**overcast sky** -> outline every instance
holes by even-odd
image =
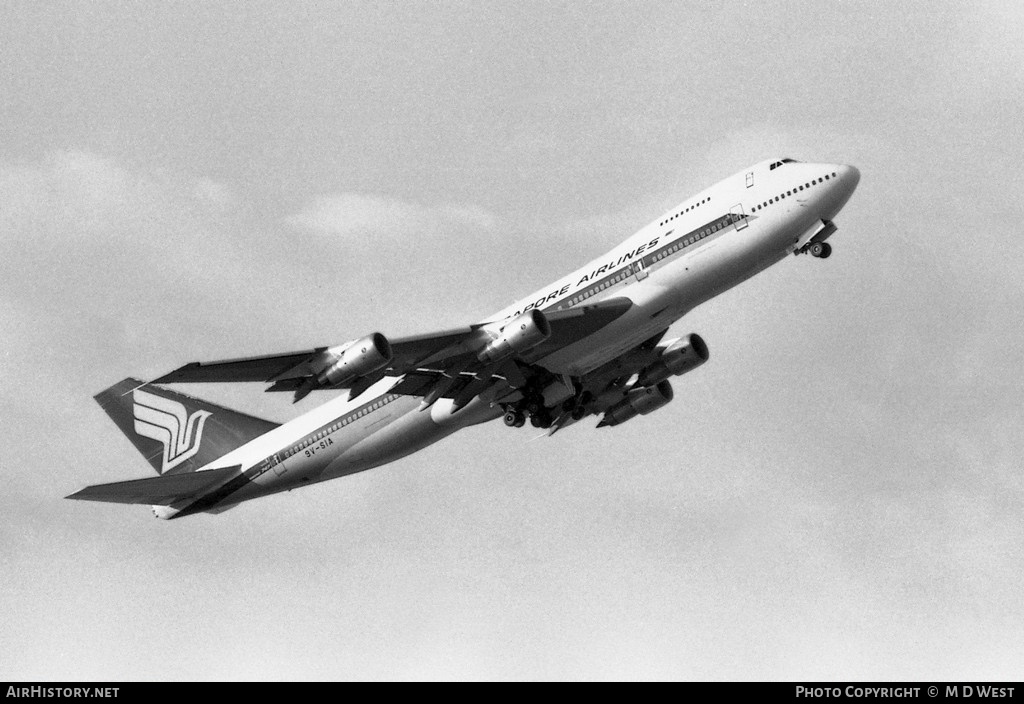
[[[1024,658],[1024,460],[1022,348],[1024,11],[1014,2],[600,3],[4,2],[0,2],[0,448],[0,678],[29,680],[534,678],[803,679],[1016,679]],[[585,422],[547,440],[494,423],[469,429],[391,466],[246,504],[222,515],[158,522],[146,508],[63,500],[87,484],[150,476],[149,468],[91,398],[124,376],[156,377],[184,363],[334,344],[378,330],[395,337],[474,322],[600,254],[690,194],[756,161],[775,156],[855,164],[863,172],[859,188],[840,216],[831,259],[792,258],[691,313],[672,332],[700,332],[711,348],[711,362],[675,383],[675,401],[655,414],[606,430]],[[296,406],[255,386],[190,389],[282,422],[329,398],[317,393]]]

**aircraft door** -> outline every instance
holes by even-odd
[[[731,219],[734,224],[737,231],[745,229],[749,224],[745,215],[742,204],[738,203],[730,208],[730,213]]]
[[[636,281],[641,281],[646,278],[650,274],[647,271],[642,257],[632,264],[632,270]]]
[[[265,461],[269,468],[273,469],[275,474],[279,476],[286,471],[286,467],[284,463],[280,461],[280,457],[279,453],[276,453]]]

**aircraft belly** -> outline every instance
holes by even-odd
[[[229,500],[235,502],[289,490],[301,486],[322,481],[338,474],[330,475],[330,468],[351,454],[351,450],[383,427],[403,410],[399,407],[410,402],[403,399],[386,405],[382,408],[330,433],[321,441],[307,450],[299,451],[277,462],[270,462],[270,466],[248,483],[232,494]]]
[[[293,456],[257,476],[250,482],[231,494],[226,500],[233,503],[285,491],[317,481],[329,461],[331,455],[325,454],[312,458]]]
[[[464,427],[498,417],[503,413],[500,406],[491,407],[488,402],[476,399],[454,414],[450,413],[451,400],[442,399],[429,410],[420,411],[421,398],[409,396],[392,402],[379,412],[371,414],[330,435],[333,442],[328,448],[307,458],[300,452],[272,466],[224,498],[224,505],[231,504],[370,469],[389,463],[425,448]]]
[[[360,472],[389,463],[418,451],[470,424],[471,419],[466,413],[473,404],[453,415],[451,422],[443,424],[434,419],[434,409],[420,411],[421,398],[417,397],[407,397],[393,405],[402,404],[388,423],[376,425],[372,430],[347,447],[343,453],[333,459],[323,472],[322,480]]]

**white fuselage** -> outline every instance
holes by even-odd
[[[857,185],[860,173],[852,166],[822,163],[781,162],[765,161],[723,180],[680,204],[604,255],[482,321],[497,322],[535,308],[554,311],[614,297],[627,297],[633,304],[627,312],[597,332],[534,362],[557,374],[584,375],[660,333],[694,307],[776,263],[798,249],[839,212]],[[347,392],[219,458],[204,469],[240,465],[246,480],[215,496],[204,497],[202,510],[217,510],[256,497],[373,468],[411,454],[464,427],[500,417],[502,408],[479,397],[452,414],[452,400],[440,399],[424,410],[419,397],[389,393],[397,380],[386,377],[350,402]],[[155,507],[158,516],[171,518],[190,507]]]

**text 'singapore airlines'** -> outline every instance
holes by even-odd
[[[381,466],[417,451],[465,427],[500,418],[510,427],[534,426],[552,434],[593,416],[599,428],[619,425],[660,409],[675,395],[669,378],[687,373],[709,360],[708,346],[696,332],[669,337],[669,328],[695,307],[792,255],[829,258],[835,218],[853,194],[861,175],[850,165],[771,159],[742,170],[684,201],[608,252],[502,310],[472,324],[429,334],[392,338],[376,332],[345,343],[277,355],[188,364],[150,382],[128,377],[96,396],[97,401],[151,465],[158,476],[86,487],[68,498],[151,505],[158,518],[176,518],[200,512],[217,513],[251,499]],[[282,425],[166,388],[167,383],[264,382],[268,391],[291,393],[296,403],[317,391],[340,391],[331,400]]]

